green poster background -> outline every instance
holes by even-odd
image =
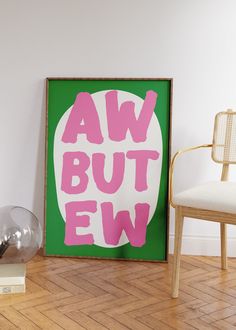
[[[45,200],[45,255],[73,256],[130,259],[165,261],[167,257],[168,206],[168,179],[169,157],[169,144],[171,112],[171,79],[85,79],[49,78],[47,81],[47,132],[46,151],[47,149]],[[54,172],[53,155],[54,136],[57,125],[64,112],[74,103],[76,96],[79,92],[85,92],[93,93],[104,90],[112,90],[123,90],[135,94],[144,99],[146,94],[147,90],[155,90],[158,94],[158,98],[155,110],[155,114],[158,118],[161,129],[163,142],[163,155],[160,188],[157,206],[153,217],[147,228],[146,244],[142,247],[133,247],[128,243],[120,247],[109,248],[105,248],[94,245],[68,246],[64,244],[65,224],[58,207]]]

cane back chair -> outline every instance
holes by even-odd
[[[175,154],[171,162],[170,171],[170,176],[169,197],[170,203],[175,209],[175,231],[174,254],[172,280],[172,298],[178,298],[179,282],[180,260],[182,237],[183,225],[184,217],[193,218],[204,220],[212,221],[220,223],[221,242],[221,269],[227,269],[227,244],[226,240],[227,236],[226,228],[226,224],[236,224],[236,182],[228,182],[229,165],[236,164],[236,111],[228,110],[225,112],[221,112],[216,115],[215,120],[213,139],[213,143],[197,146],[180,151]],[[202,148],[211,148],[212,160],[223,165],[221,177],[221,181],[210,182],[202,184],[174,195],[173,192],[173,175],[175,162],[178,157],[184,153],[190,151],[199,149]]]

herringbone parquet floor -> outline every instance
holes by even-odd
[[[170,299],[170,293],[171,257],[169,264],[138,262],[75,259],[67,258],[48,258],[37,256],[27,265],[27,294],[0,296],[0,329],[87,329],[96,330],[109,329],[114,330],[133,329],[137,330],[158,329],[162,330],[173,329],[218,329],[225,330],[236,329],[236,259],[229,259],[229,270],[223,272],[220,268],[220,259],[216,257],[196,257],[182,256],[180,295],[178,299]]]

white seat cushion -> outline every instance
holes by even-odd
[[[236,182],[225,182],[219,181],[217,182],[211,182],[205,183],[182,192],[175,195],[173,199],[174,203],[177,205],[196,208],[223,212],[236,214]]]

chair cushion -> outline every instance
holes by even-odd
[[[217,182],[211,182],[205,183],[184,191],[175,195],[173,199],[174,203],[177,205],[196,208],[223,212],[236,214],[236,182],[225,182],[219,181]]]

